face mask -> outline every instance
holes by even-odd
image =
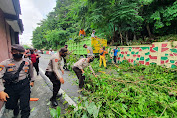
[[[88,63],[93,62],[94,59],[90,59],[89,61],[90,62]]]
[[[13,57],[17,59],[18,59],[22,58],[23,54],[13,54]]]

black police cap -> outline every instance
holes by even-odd
[[[66,53],[67,53],[68,50],[65,48],[61,48],[59,52]]]
[[[25,52],[25,48],[22,46],[18,44],[14,44],[11,46],[11,50],[16,50],[20,52]]]

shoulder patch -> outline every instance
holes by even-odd
[[[10,72],[15,70],[12,68],[8,69],[7,72]]]
[[[83,62],[87,60],[85,59],[82,60]]]
[[[4,65],[0,65],[0,67],[2,67],[3,69]]]
[[[7,65],[9,66],[14,66],[15,64],[14,63],[10,63],[10,64]]]
[[[3,69],[2,66],[1,68],[0,66],[0,73]]]
[[[29,69],[28,65],[27,67],[24,67],[24,69]]]
[[[58,62],[58,59],[55,59],[55,62]]]
[[[25,62],[25,65],[29,65],[29,63],[27,62]]]

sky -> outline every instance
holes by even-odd
[[[21,12],[22,13],[20,17],[22,20],[24,26],[24,30],[23,34],[19,36],[20,38],[20,44],[24,45],[25,44],[29,45],[33,43],[32,42],[30,39],[32,39],[32,33],[35,29],[37,27],[37,23],[38,23],[43,19],[45,19],[47,14],[53,10],[53,9],[56,5],[56,0],[20,0]]]

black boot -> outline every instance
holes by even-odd
[[[58,95],[55,96],[58,98],[62,97],[62,93]]]
[[[19,106],[17,106],[13,111],[14,117],[12,118],[17,118],[17,117],[19,114]]]
[[[58,106],[58,104],[55,97],[54,99],[53,96],[50,100],[52,104],[53,108],[54,107]]]

